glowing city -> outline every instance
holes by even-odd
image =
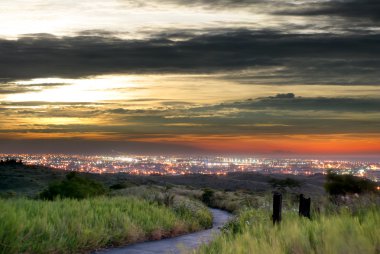
[[[325,174],[328,170],[332,170],[340,174],[351,174],[373,180],[377,182],[380,181],[380,162],[360,161],[336,160],[296,159],[279,159],[265,158],[243,157],[186,157],[164,156],[98,156],[64,155],[48,154],[40,155],[18,154],[0,154],[0,160],[5,160],[11,158],[18,160],[22,160],[24,164],[31,165],[39,165],[63,170],[85,172],[102,174],[103,173],[125,173],[139,175],[173,175],[196,174],[210,174],[223,175],[232,172],[257,172],[265,174],[285,174],[302,175]]]

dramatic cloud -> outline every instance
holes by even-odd
[[[1,2],[0,31],[0,150],[22,152],[22,148],[42,151],[75,152],[84,150],[88,153],[117,151],[166,152],[190,152],[204,150],[243,151],[342,152],[355,152],[372,153],[380,151],[380,2],[376,0],[164,0],[135,1],[129,0],[87,0],[79,1],[31,0],[26,6],[23,0]]]
[[[148,154],[175,154],[181,151],[180,153],[203,153],[202,149],[190,146],[178,144],[152,143],[147,142],[119,141],[107,141],[85,140],[77,138],[71,139],[44,139],[24,140],[0,139],[0,153],[44,153],[75,154],[116,154],[120,153],[141,154],[147,155]]]
[[[115,105],[108,105],[109,109],[104,109],[104,105],[100,104],[89,107],[85,104],[62,105],[58,109],[55,104],[47,104],[38,110],[29,110],[28,106],[35,104],[25,104],[24,108],[8,109],[7,113],[18,119],[34,119],[33,123],[18,124],[17,131],[21,133],[33,132],[38,133],[72,133],[76,132],[105,133],[112,133],[137,138],[145,138],[149,135],[212,135],[216,134],[243,135],[280,134],[284,135],[295,134],[315,134],[356,133],[379,133],[380,127],[380,99],[362,98],[346,98],[300,97],[290,93],[267,97],[212,105],[196,106],[181,104],[181,106],[157,109],[129,109],[119,108]],[[15,129],[9,128],[2,128],[1,133],[12,133]],[[10,105],[3,105],[4,109]]]
[[[380,2],[376,0],[339,0],[317,1],[305,1],[295,0],[297,1],[271,0],[267,1],[261,0],[241,0],[237,1],[231,0],[199,0],[195,1],[183,0],[165,0],[164,2],[190,6],[203,6],[209,8],[234,8],[245,9],[252,12],[263,11],[269,14],[286,15],[311,16],[326,16],[331,15],[350,18],[370,19],[374,21],[380,21]]]
[[[295,5],[294,9],[286,10],[277,13],[282,15],[287,14],[305,16],[332,15],[340,16],[349,18],[370,19],[377,22],[380,21],[380,2],[376,0],[333,0],[327,1],[314,2],[307,4],[299,5]]]
[[[8,83],[10,84],[2,84],[2,87],[0,87],[0,95],[14,94],[40,91],[47,88],[50,88],[67,85],[65,84],[58,84],[56,83],[52,84],[48,83],[40,84],[22,84],[24,85]]]
[[[256,4],[265,3],[278,2],[276,1],[270,0],[266,1],[262,0],[197,0],[193,1],[189,0],[164,0],[163,2],[167,3],[171,3],[180,5],[197,6],[203,6],[215,8],[246,8]]]
[[[32,90],[30,89],[29,89],[21,87],[14,86],[8,85],[3,85],[0,89],[0,95],[5,94],[9,94],[22,93],[27,92]]]
[[[377,74],[380,64],[380,35],[339,35],[325,34],[321,35],[297,34],[286,34],[270,31],[260,31],[238,30],[194,36],[186,41],[175,41],[164,38],[155,38],[144,40],[124,40],[114,37],[87,36],[67,37],[56,37],[48,35],[21,38],[15,41],[7,40],[0,40],[0,78],[5,79],[25,79],[45,77],[66,77],[75,78],[93,75],[119,73],[205,73],[248,69],[252,70],[271,67],[281,69],[273,72],[270,78],[281,78],[284,84],[295,81],[298,77],[300,82],[309,83],[319,83],[323,76],[322,83],[339,84],[378,84]]]

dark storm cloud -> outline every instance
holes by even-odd
[[[283,79],[283,83],[292,82],[298,78],[305,83],[311,83],[319,77],[324,77],[325,83],[350,83],[354,80],[358,84],[380,84],[376,74],[380,71],[380,35],[285,34],[273,31],[228,30],[224,32],[195,35],[186,41],[174,41],[161,36],[144,40],[123,40],[115,37],[89,36],[64,37],[60,38],[46,35],[25,37],[17,40],[0,40],[0,78],[13,79],[27,79],[45,77],[63,77],[76,78],[99,74],[120,73],[204,73],[275,67],[281,67],[286,73],[279,73],[279,77]],[[267,75],[262,78],[270,84],[275,75]],[[290,76],[287,80],[286,75]]]
[[[284,15],[316,16],[323,15],[332,15],[350,18],[370,19],[377,22],[380,21],[380,1],[376,0],[331,0],[333,1],[307,3],[294,5],[294,9],[289,9],[278,12],[277,14]]]

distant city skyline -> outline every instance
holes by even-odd
[[[39,0],[6,0],[0,2],[0,153],[135,154],[234,154],[280,157],[285,156],[330,156],[376,158],[380,156],[380,2],[376,0],[317,0],[313,1],[289,0],[238,0],[201,0],[195,1],[179,0],[147,1],[113,0],[108,1],[92,0],[77,1]]]
[[[331,170],[336,173],[341,174],[351,174],[370,179],[376,182],[380,182],[380,160],[376,161],[358,161],[326,159],[264,158],[257,157],[209,156],[163,156],[131,155],[107,156],[103,155],[93,156],[74,155],[34,154],[14,154],[12,155],[0,154],[0,164],[19,166],[23,164],[36,166],[37,165],[61,170],[83,172],[98,174],[106,173],[111,174],[125,173],[135,175],[186,175],[191,174],[224,175],[231,173],[240,173],[253,172],[264,174],[304,175],[309,176],[317,174],[325,174]]]

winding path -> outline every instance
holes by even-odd
[[[192,250],[198,247],[203,243],[210,242],[213,238],[214,235],[220,231],[220,227],[224,225],[232,216],[230,213],[217,209],[210,209],[213,215],[213,227],[210,229],[197,232],[177,237],[154,241],[139,243],[117,248],[108,249],[97,252],[94,254],[164,254],[168,253],[173,254],[183,253],[187,250]]]

